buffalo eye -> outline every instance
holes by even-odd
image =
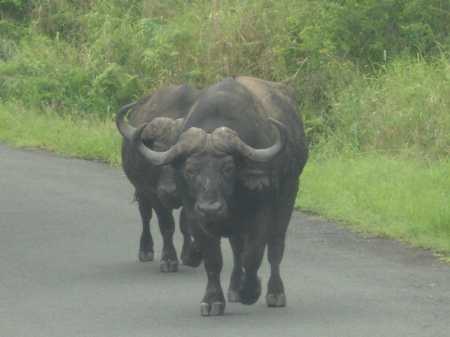
[[[220,171],[221,175],[225,177],[226,178],[232,177],[234,175],[235,171],[235,167],[233,161],[227,161],[221,164]]]
[[[192,179],[196,177],[199,174],[200,170],[200,169],[197,163],[191,162],[186,162],[183,169],[183,175],[188,179]]]

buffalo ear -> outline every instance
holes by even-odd
[[[185,158],[180,158],[175,160],[169,165],[171,165],[173,169],[178,170],[180,170],[181,169],[183,164],[185,160]]]
[[[251,190],[260,190],[266,187],[270,186],[269,178],[268,174],[264,172],[257,168],[246,165],[245,164],[238,172],[237,178],[242,182],[245,187]]]
[[[152,149],[153,149],[154,141],[150,139],[142,139],[142,141],[147,148]]]

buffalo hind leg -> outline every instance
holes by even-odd
[[[285,242],[285,238],[270,238],[268,246],[268,258],[271,268],[271,274],[270,278],[268,282],[268,289],[266,297],[266,302],[267,306],[272,307],[285,307],[287,302],[285,293],[284,288],[283,282],[280,275],[280,265],[284,250]]]
[[[285,192],[275,208],[276,212],[275,220],[272,225],[271,232],[268,243],[268,258],[271,268],[271,275],[268,284],[266,299],[267,306],[272,307],[285,307],[287,303],[283,282],[280,273],[280,265],[284,254],[286,233],[292,213],[299,184],[298,181],[291,184],[285,184],[289,186],[289,190]]]
[[[180,218],[179,222],[180,230],[183,236],[183,245],[181,254],[180,258],[183,264],[192,267],[198,267],[203,260],[203,256],[201,250],[196,242],[191,240],[191,235],[189,231],[185,214],[185,209],[184,211],[183,207],[180,213]]]
[[[244,273],[241,279],[239,291],[239,299],[242,304],[250,305],[255,303],[259,298],[261,294],[261,282],[258,276],[257,277],[257,272],[261,264],[264,255],[265,245],[263,244],[258,244],[254,243],[245,249],[243,256],[243,261]]]
[[[143,229],[140,240],[139,256],[139,260],[143,262],[153,261],[154,257],[154,245],[150,230],[150,221],[152,217],[152,207],[150,202],[148,198],[142,193],[136,191],[135,196],[139,206],[139,211],[141,216]]]
[[[248,238],[245,243],[244,251],[242,257],[244,272],[241,282],[239,291],[240,303],[249,305],[254,304],[259,298],[261,294],[261,282],[257,274],[259,268],[262,262],[268,238],[269,230],[268,226],[272,217],[270,199],[260,211],[259,211],[254,220],[254,224],[250,224],[250,228],[258,228],[258,231],[251,231]]]
[[[231,247],[232,247],[234,263],[233,270],[231,275],[229,288],[228,290],[227,297],[229,302],[240,302],[240,298],[239,293],[241,281],[243,275],[242,256],[245,242],[245,238],[241,236],[230,236],[229,239]]]

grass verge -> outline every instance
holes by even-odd
[[[304,170],[296,206],[302,210],[312,211],[331,219],[341,221],[349,225],[353,229],[375,235],[390,237],[407,242],[413,246],[433,250],[448,257],[450,252],[450,160],[446,159],[441,161],[425,162],[420,159],[383,156],[371,154],[359,155],[344,155],[331,158],[315,158],[314,153]]]
[[[120,146],[122,139],[116,128],[113,118],[101,119],[92,115],[81,117],[75,117],[68,115],[60,116],[52,112],[41,114],[26,109],[20,105],[0,104],[0,141],[15,146],[22,147],[47,149],[67,157],[77,157],[106,162],[116,166],[121,165]]]

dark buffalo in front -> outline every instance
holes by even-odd
[[[137,154],[130,141],[135,126],[148,123],[142,134],[142,140],[145,145],[157,151],[165,151],[175,144],[178,134],[178,129],[182,120],[198,97],[200,91],[189,84],[183,84],[163,88],[143,97],[137,101],[120,108],[116,115],[116,125],[123,136],[122,151],[122,161],[124,172],[135,188],[135,197],[138,203],[143,227],[140,243],[139,256],[140,261],[152,261],[154,257],[154,245],[150,230],[150,221],[154,210],[157,216],[160,230],[163,240],[163,245],[161,261],[161,272],[172,272],[178,270],[178,262],[176,250],[173,243],[173,237],[175,224],[172,212],[174,208],[178,208],[182,205],[174,182],[174,169],[170,166],[156,166],[150,163]],[[191,239],[184,220],[184,214],[182,210],[180,218],[180,228],[183,234],[184,240],[181,258],[185,259],[186,251],[190,243]],[[125,115],[131,109],[128,117],[129,123],[125,119]]]
[[[290,88],[280,84],[249,77],[228,78],[204,90],[184,120],[178,142],[168,151],[160,152],[152,151],[142,145],[140,132],[143,126],[137,129],[133,136],[133,144],[146,160],[156,165],[172,164],[176,171],[176,180],[191,233],[201,249],[208,280],[206,292],[201,303],[201,315],[223,315],[225,307],[225,300],[220,281],[220,274],[223,263],[220,245],[221,237],[228,237],[233,251],[234,265],[228,292],[228,301],[254,304],[261,295],[261,283],[257,275],[266,247],[272,273],[268,282],[266,302],[269,307],[282,307],[286,305],[286,297],[280,273],[280,266],[285,246],[285,237],[297,194],[300,175],[308,157],[308,147],[297,103]]]

